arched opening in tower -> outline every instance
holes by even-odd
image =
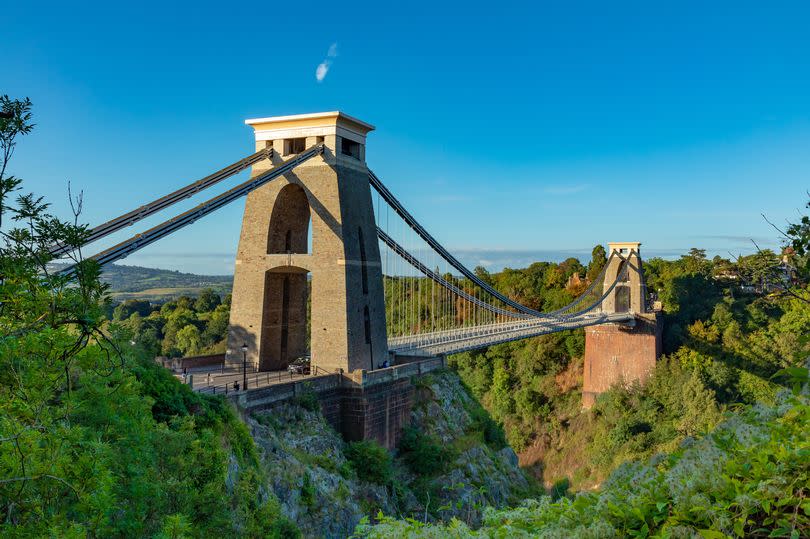
[[[286,369],[289,364],[299,358],[309,354],[310,345],[309,303],[310,285],[307,270],[292,266],[283,266],[268,270],[265,274],[265,294],[262,313],[262,337],[259,350],[259,370],[264,371]]]
[[[268,254],[291,253],[306,253],[310,251],[311,245],[310,227],[311,219],[309,202],[306,193],[302,187],[296,184],[288,184],[280,190],[272,210],[269,228],[267,250]]]

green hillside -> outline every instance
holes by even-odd
[[[220,295],[225,295],[231,292],[233,281],[233,275],[200,275],[169,270],[125,265],[112,264],[104,268],[101,277],[101,281],[110,285],[113,299],[117,302],[129,299],[141,299],[156,302],[163,302],[177,298],[183,295],[196,296],[204,289],[212,289]]]

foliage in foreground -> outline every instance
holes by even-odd
[[[13,112],[13,120],[0,120],[0,368],[0,537],[208,537],[212,536],[293,537],[298,533],[281,515],[277,500],[259,490],[263,480],[253,444],[244,426],[223,401],[196,395],[155,364],[142,347],[121,346],[132,338],[125,328],[103,325],[108,288],[99,281],[99,267],[93,261],[78,261],[75,280],[49,272],[53,245],[81,246],[87,236],[86,227],[50,216],[47,203],[31,194],[19,194],[13,202],[8,198],[21,188],[21,179],[4,175],[16,138],[30,131],[30,102],[1,97],[2,110]],[[82,200],[72,200],[77,221]]]
[[[415,520],[397,520],[381,516],[379,525],[372,526],[365,522],[358,526],[355,536],[364,538],[439,537],[499,537],[702,537],[706,538],[737,537],[806,537],[810,532],[810,439],[806,431],[810,420],[810,400],[804,395],[782,393],[774,405],[761,404],[747,407],[731,416],[703,439],[687,438],[675,452],[655,456],[646,463],[629,462],[615,470],[599,492],[588,492],[555,501],[550,497],[527,501],[518,508],[503,510],[487,509],[482,528],[473,530],[456,520],[446,524],[425,524]]]

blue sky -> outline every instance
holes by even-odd
[[[101,222],[198,178],[252,151],[253,143],[245,118],[339,109],[378,126],[368,139],[367,162],[410,210],[442,243],[471,265],[483,263],[491,268],[588,253],[595,243],[642,241],[642,255],[676,256],[694,246],[722,255],[751,252],[752,238],[763,246],[776,247],[775,235],[759,213],[781,223],[798,215],[810,184],[810,4],[804,2],[610,2],[462,3],[308,2],[288,10],[289,2],[164,2],[14,2],[5,4],[0,19],[0,92],[33,99],[37,129],[20,143],[11,171],[25,179],[28,187],[52,200],[57,213],[67,215],[66,181],[85,192],[85,220]],[[243,203],[238,203],[126,259],[127,263],[207,273],[231,273]],[[201,201],[195,198],[97,246],[103,248]],[[328,69],[320,82],[315,71],[327,59]]]

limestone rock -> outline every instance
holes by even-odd
[[[470,411],[479,406],[463,387],[458,377],[452,372],[440,372],[413,381],[417,387],[411,419],[411,425],[452,451],[453,461],[442,474],[434,477],[418,477],[397,457],[394,461],[395,476],[392,486],[381,486],[359,480],[344,455],[345,443],[320,414],[290,403],[247,417],[247,423],[258,448],[267,479],[267,487],[279,499],[284,513],[298,525],[305,537],[348,537],[363,517],[375,518],[378,511],[390,516],[446,521],[455,516],[473,526],[479,525],[483,506],[506,506],[529,488],[527,478],[518,466],[517,458],[511,447],[493,448],[486,444]]]

